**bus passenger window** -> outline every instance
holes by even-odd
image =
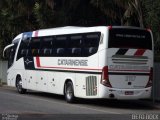
[[[15,50],[12,48],[10,51],[8,62],[8,68],[12,65],[14,60]]]
[[[22,49],[21,52],[21,56],[24,56],[22,57],[26,56],[28,51],[26,50],[28,49]]]
[[[45,48],[44,50],[43,48],[43,55],[46,56],[51,56],[52,54],[52,49]]]
[[[52,56],[53,42],[53,37],[49,37],[51,36],[42,38],[42,43],[40,52],[40,56]]]
[[[22,40],[20,44],[19,50],[18,51],[17,60],[21,58],[22,57],[27,56],[29,47],[29,41],[27,40]]]
[[[64,56],[65,55],[65,51],[64,48],[58,48],[57,51],[57,56]]]
[[[39,56],[39,52],[40,44],[40,38],[33,38],[31,41],[30,46],[31,46],[30,50],[31,48],[31,55],[34,56]]]
[[[68,44],[69,47],[71,48],[78,47],[76,48],[81,48],[82,46],[82,36],[80,35],[73,35],[75,36],[71,36],[71,38]]]
[[[98,49],[100,38],[100,33],[90,33],[86,35],[84,41],[84,47],[83,56],[87,56],[85,57],[92,55],[96,53]]]
[[[64,57],[62,56],[67,56],[67,51],[66,53],[67,47],[67,36],[62,36],[64,35],[60,36],[56,36],[56,39],[53,45],[56,50],[56,52],[55,56]]]
[[[75,56],[76,57],[81,55],[81,48],[72,48],[72,56]]]

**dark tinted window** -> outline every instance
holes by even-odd
[[[19,39],[15,39],[17,40],[14,40],[13,45],[14,43],[14,46],[10,48],[9,53],[8,66],[8,68],[11,67],[14,61],[14,59],[16,51],[18,45]]]
[[[40,48],[41,42],[41,38],[39,38],[35,37],[37,38],[32,38],[30,45],[30,50],[28,52],[28,56],[31,56],[29,55],[34,56],[39,56],[40,54]]]
[[[67,38],[67,36],[57,36],[54,42],[54,47],[57,48],[66,48]]]
[[[21,58],[22,57],[26,56],[28,52],[30,40],[29,39],[27,40],[22,40],[20,44],[19,50],[18,51],[17,60]]]
[[[47,48],[51,49],[53,46],[53,37],[46,37],[42,38],[42,44],[41,48]]]
[[[100,39],[100,35],[102,35],[98,32],[94,33],[89,33],[84,35],[84,43],[82,44],[84,44],[82,52],[82,55],[86,57],[92,55],[96,53],[98,49]]]
[[[85,33],[69,34],[64,35],[48,36],[32,38],[27,40],[22,40],[18,54],[18,59],[25,56],[45,56],[50,57],[48,56],[69,57],[86,57],[92,55],[96,53],[98,49],[100,38],[101,33],[99,32],[93,32],[89,33]]]
[[[39,49],[40,47],[40,38],[32,38],[30,45],[31,49]]]
[[[151,51],[152,47],[152,42],[150,32],[146,30],[132,29],[128,29],[116,28],[112,28],[109,32],[109,43],[108,47],[111,48],[133,48],[138,49],[136,48],[141,49],[150,49]]]
[[[48,37],[43,37],[41,43],[41,49],[39,51],[40,56],[52,56],[53,43],[54,37],[50,36]]]
[[[100,34],[92,33],[85,35],[85,38],[84,43],[85,47],[98,47],[100,38]]]
[[[69,45],[67,46],[72,48],[76,47],[79,48],[77,47],[82,47],[82,43],[83,37],[82,35],[71,35],[70,40],[68,44]]]

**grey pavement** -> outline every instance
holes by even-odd
[[[78,99],[76,104],[69,104],[65,101],[63,96],[62,96],[46,93],[31,91],[30,91],[26,94],[18,94],[15,88],[6,86],[2,86],[4,87],[0,87],[0,111],[1,115],[0,118],[3,118],[3,120],[7,117],[18,117],[18,120],[21,119],[25,120],[30,119],[38,120],[45,119],[54,119],[52,118],[59,120],[59,119],[64,120],[72,119],[81,120],[86,119],[99,120],[104,119],[111,120],[117,118],[120,120],[125,120],[132,119],[132,118],[134,114],[137,118],[137,115],[151,115],[149,114],[158,115],[159,119],[160,117],[160,106],[159,101],[152,105],[152,101],[141,100],[129,101],[107,100],[106,99],[102,100],[92,100]]]

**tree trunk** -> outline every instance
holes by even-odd
[[[144,28],[143,15],[141,7],[142,7],[141,4],[141,0],[135,0],[133,4],[133,1],[132,4],[137,12],[138,18],[139,23],[140,27]]]

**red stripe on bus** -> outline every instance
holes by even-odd
[[[103,69],[99,69],[89,68],[77,68],[63,67],[55,67],[51,66],[53,67],[45,66],[41,66],[40,63],[40,58],[38,57],[36,57],[36,61],[37,67],[42,68],[52,68],[57,69],[55,68],[60,69],[67,69],[71,70],[69,69],[78,70],[101,70]]]
[[[101,70],[103,69],[99,69],[87,68],[75,68],[63,67],[50,67],[44,66],[40,66],[40,68],[52,68],[56,69],[54,68],[63,69],[67,69],[71,70],[69,69],[78,70]]]
[[[144,49],[139,49],[135,52],[134,56],[142,56],[146,50]]]
[[[35,33],[34,37],[38,37],[38,31],[35,31]]]
[[[40,62],[40,61],[39,57],[36,57],[36,59],[37,67],[41,67]]]

